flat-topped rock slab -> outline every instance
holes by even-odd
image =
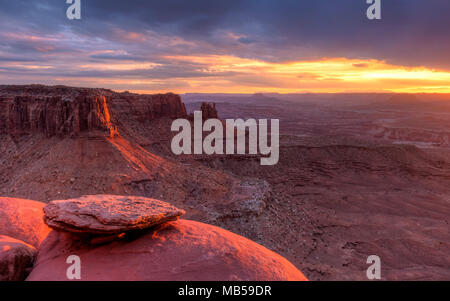
[[[85,196],[75,199],[53,201],[44,207],[44,221],[50,227],[57,230],[75,233],[82,233],[103,234],[108,235],[113,234],[117,234],[133,230],[140,230],[148,228],[171,221],[177,220],[181,216],[185,214],[184,210],[175,207],[166,202],[143,197],[131,196],[101,195],[93,195],[91,196]]]

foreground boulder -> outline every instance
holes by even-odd
[[[0,281],[23,281],[31,270],[37,252],[34,247],[21,241],[4,235],[0,235]]]
[[[50,202],[44,209],[45,214],[44,219],[45,223],[52,228],[58,230],[76,233],[107,234],[118,234],[132,230],[140,230],[148,228],[170,221],[176,220],[186,212],[167,203],[158,200],[141,197],[135,197],[108,195],[96,195],[94,196],[86,196],[76,199],[57,201]]]
[[[6,235],[22,241],[37,248],[46,237],[50,231],[50,228],[43,222],[43,208],[45,204],[40,202],[23,199],[4,197],[0,197],[0,235]]]
[[[103,245],[93,245],[83,237],[72,233],[56,231],[52,231],[46,240],[41,245],[35,267],[27,279],[31,281],[62,281],[67,280],[66,272],[70,265],[66,263],[67,258],[72,255],[80,256],[81,264],[81,280],[88,281],[207,281],[247,280],[266,281],[291,280],[306,280],[305,276],[286,259],[258,244],[245,238],[214,226],[187,220],[166,223],[156,228],[126,236],[122,240]]]

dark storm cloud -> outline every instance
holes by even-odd
[[[83,21],[69,22],[65,17],[65,0],[17,1],[0,1],[1,13],[22,26],[47,33],[56,33],[66,27],[89,36],[114,39],[113,28],[118,27],[128,31],[142,32],[149,29],[169,35],[174,34],[188,39],[201,40],[213,43],[219,38],[214,35],[219,31],[229,31],[245,35],[237,41],[246,44],[258,43],[257,49],[249,49],[241,56],[254,56],[274,60],[290,60],[325,56],[330,57],[337,56],[364,57],[377,58],[409,65],[442,65],[449,66],[450,39],[447,32],[450,27],[450,2],[442,0],[383,0],[382,5],[382,21],[370,21],[365,18],[366,5],[364,0],[322,0],[316,1],[284,0],[190,0],[154,0],[115,0],[82,0]],[[280,46],[294,51],[279,50]]]
[[[127,61],[144,61],[148,60],[148,58],[141,56],[135,56],[123,54],[100,54],[96,55],[91,55],[90,58],[98,60],[117,60],[122,61],[120,60]]]
[[[38,61],[37,59],[33,59],[24,57],[16,57],[10,56],[8,57],[0,56],[0,62],[34,62]]]
[[[450,66],[450,39],[447,32],[450,27],[450,1],[440,0],[382,0],[382,21],[368,21],[364,13],[368,6],[364,0],[319,0],[315,1],[285,0],[222,0],[112,1],[95,1],[85,1],[84,8],[86,28],[91,28],[88,23],[93,20],[92,24],[99,22],[116,25],[127,30],[140,32],[150,29],[164,33],[178,35],[188,39],[204,41],[221,46],[222,51],[230,46],[216,33],[224,31],[245,35],[236,41],[250,46],[237,55],[245,57],[255,57],[275,61],[285,61],[323,57],[377,58],[400,64],[415,65]]]
[[[191,70],[184,68],[180,70],[180,69],[173,66],[163,66],[150,69],[145,69],[123,70],[124,71],[116,70],[112,71],[108,70],[103,71],[99,70],[77,71],[53,70],[41,71],[39,75],[51,75],[63,77],[68,77],[72,78],[76,77],[87,78],[119,78],[123,79],[128,77],[133,78],[141,78],[162,80],[176,78],[191,78],[204,77],[227,76],[237,74],[232,72],[219,72],[207,74],[195,70]],[[18,69],[14,71],[24,71]]]

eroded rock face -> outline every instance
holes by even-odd
[[[43,222],[43,209],[45,203],[29,200],[5,197],[0,197],[0,235],[6,235],[23,241],[37,248],[46,237],[50,231],[50,228]]]
[[[142,197],[103,195],[98,195],[94,196],[84,196],[80,198],[68,200],[54,201],[50,202],[44,209],[45,214],[44,219],[45,223],[52,228],[63,231],[78,233],[107,234],[117,234],[132,230],[140,230],[152,227],[170,221],[176,220],[180,216],[185,214],[185,211],[158,200]]]
[[[107,133],[112,129],[108,107],[107,108],[105,96],[79,96],[72,101],[63,100],[61,97],[37,98],[33,96],[17,96],[9,107],[9,133],[14,136],[32,132],[42,132],[49,136],[54,136],[77,135],[84,131],[98,130]]]
[[[37,132],[44,133],[47,137],[58,136],[77,136],[83,133],[94,135],[114,136],[118,131],[118,126],[123,118],[132,118],[141,121],[149,120],[161,117],[178,118],[186,115],[186,111],[180,97],[174,94],[146,95],[140,95],[128,93],[116,93],[110,90],[101,89],[76,88],[60,86],[51,87],[36,85],[30,86],[0,86],[0,133],[7,133],[14,137]]]
[[[131,118],[132,119],[142,123],[148,120],[151,120],[162,117],[173,118],[171,119],[186,117],[186,111],[185,106],[181,99],[178,95],[170,93],[165,94],[145,95],[126,93],[113,93],[111,96],[111,100],[109,104],[113,117],[113,120],[123,121]]]
[[[63,281],[68,280],[66,276],[67,265],[66,260],[69,255],[79,255],[81,262],[81,280],[86,281],[212,281],[242,280],[251,281],[306,280],[305,276],[286,259],[258,244],[243,237],[214,226],[187,220],[179,220],[174,222],[167,223],[139,236],[121,240],[105,245],[92,245],[78,236],[66,232],[52,231],[47,239],[40,248],[36,264],[27,280],[34,281]]]
[[[219,118],[215,103],[210,103],[202,102],[200,110],[202,111],[202,116],[204,120],[211,119],[217,119]]]
[[[31,270],[37,252],[34,247],[16,239],[4,235],[0,235],[0,281],[24,281]]]

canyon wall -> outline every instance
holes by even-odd
[[[8,134],[14,137],[34,133],[44,133],[47,137],[58,136],[77,136],[83,133],[92,133],[111,136],[117,133],[117,125],[121,120],[132,118],[139,122],[143,122],[163,117],[172,118],[178,118],[186,116],[186,110],[179,96],[174,94],[142,95],[127,93],[117,93],[109,90],[65,87],[47,87],[36,85],[30,86],[0,86],[0,133]]]

